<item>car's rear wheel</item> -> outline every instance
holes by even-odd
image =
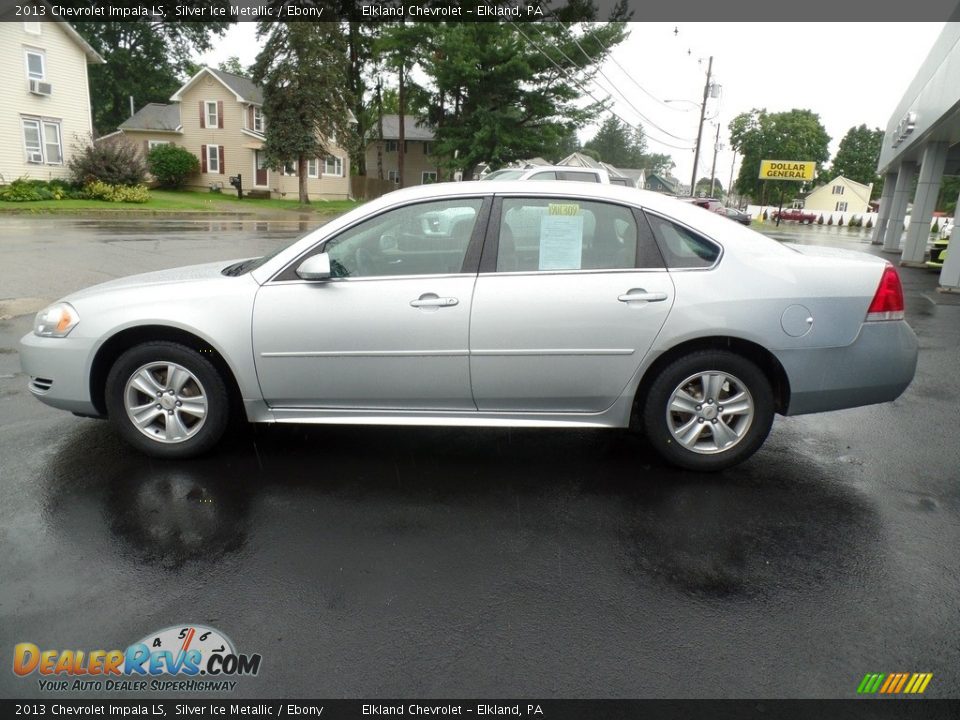
[[[774,410],[773,394],[769,380],[756,364],[737,354],[719,350],[707,350],[693,353],[674,361],[661,370],[649,387],[643,410],[643,425],[648,438],[655,449],[669,462],[683,468],[702,471],[716,471],[728,468],[748,458],[762,445],[772,425]]]
[[[218,442],[227,427],[229,416],[229,400],[225,383],[216,368],[196,351],[177,343],[158,341],[138,345],[128,350],[119,357],[108,374],[105,397],[110,420],[125,440],[147,454],[157,457],[172,459],[193,457],[207,451]]]

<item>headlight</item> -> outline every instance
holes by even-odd
[[[34,334],[43,337],[65,337],[79,323],[79,316],[77,312],[69,303],[59,302],[39,312],[36,316],[34,324]]]

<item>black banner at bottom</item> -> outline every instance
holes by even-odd
[[[504,718],[517,717],[548,720],[629,719],[737,720],[795,718],[815,718],[819,720],[837,720],[867,718],[881,720],[953,720],[960,717],[960,700],[863,698],[846,700],[482,700],[217,700],[111,700],[84,699],[0,700],[0,718],[106,717],[115,718],[289,718],[353,719],[402,717],[407,718]]]

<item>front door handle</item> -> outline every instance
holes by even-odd
[[[652,302],[658,302],[666,300],[669,295],[665,292],[648,292],[642,288],[636,288],[630,290],[626,293],[618,296],[618,300],[625,303],[637,301]]]
[[[453,297],[439,297],[433,293],[428,293],[415,300],[410,301],[410,306],[417,308],[435,308],[456,306],[459,302],[457,298]]]

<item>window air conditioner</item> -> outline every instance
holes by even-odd
[[[37,95],[48,96],[52,95],[52,87],[51,83],[41,81],[34,79],[30,79],[30,92]]]
[[[34,163],[43,163],[43,157],[42,152],[29,152],[29,162]]]

